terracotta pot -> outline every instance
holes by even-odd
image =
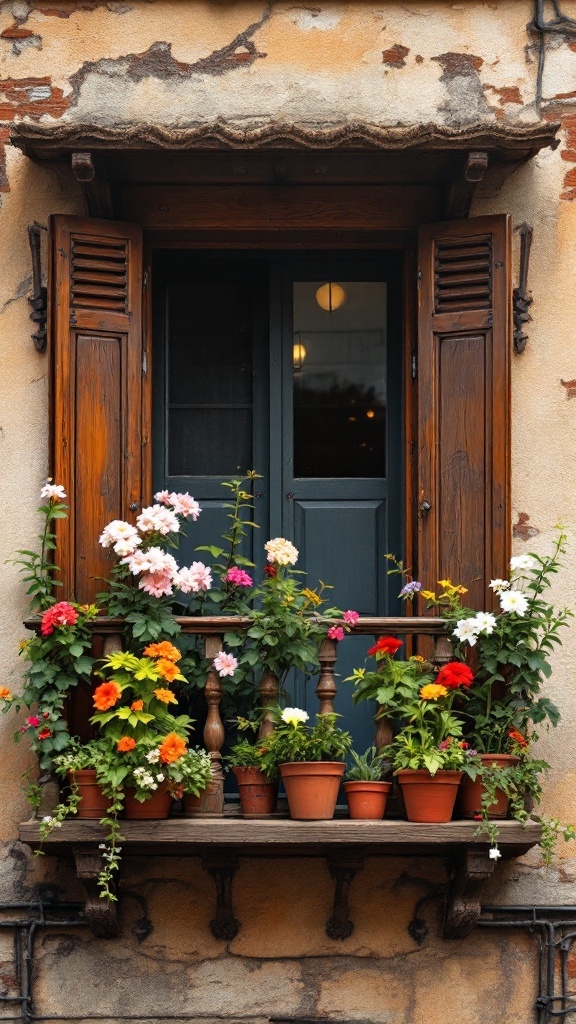
[[[237,780],[240,797],[241,812],[246,815],[269,815],[274,812],[277,794],[277,784],[269,781],[264,773],[258,768],[254,766],[248,767],[234,767],[233,771]]]
[[[481,813],[482,796],[484,792],[484,788],[481,777],[477,777],[474,781],[465,775],[461,783],[458,798],[457,810],[460,816],[466,818],[473,818]],[[489,819],[504,819],[508,816],[509,799],[503,790],[495,790],[496,802],[492,804],[488,815]],[[502,754],[481,754],[480,758],[483,766],[507,767],[518,763],[519,759],[516,755]]]
[[[101,819],[107,814],[110,804],[109,798],[105,797],[96,780],[96,771],[91,769],[77,770],[69,773],[70,782],[76,784],[80,798],[80,802],[77,806],[77,817],[87,819]]]
[[[132,819],[148,820],[155,819],[166,819],[169,814],[171,802],[171,797],[166,785],[162,784],[152,794],[146,801],[142,802],[136,800],[133,789],[128,788],[125,790],[124,813],[124,817],[129,820]]]
[[[418,770],[407,769],[396,772],[401,786],[408,820],[414,822],[443,823],[451,820],[460,781],[463,773],[456,771],[438,770],[433,777],[426,769]]]
[[[343,786],[348,802],[350,819],[362,819],[379,820],[383,818],[389,793],[391,789],[391,782],[359,780],[345,782]]]
[[[198,796],[191,793],[185,793],[182,799],[182,812],[185,817],[214,816],[214,814],[219,813],[216,806],[221,798],[218,782],[210,782],[206,788],[200,792]]]
[[[295,762],[280,765],[280,770],[286,791],[291,818],[298,820],[328,820],[333,817],[341,779],[345,769],[345,764],[340,762]]]

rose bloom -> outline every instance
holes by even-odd
[[[274,565],[266,565],[264,568],[264,574],[269,578],[273,578],[277,576],[277,571]]]
[[[99,539],[99,543],[106,548],[121,542],[131,542],[133,551],[141,544],[141,540],[138,536],[138,532],[134,526],[126,521],[118,520],[113,520],[106,526]]]
[[[182,568],[178,573],[175,579],[175,585],[184,593],[197,593],[210,590],[212,586],[212,578],[210,570],[203,562],[193,562],[191,566]]]
[[[168,659],[159,659],[155,665],[155,669],[164,680],[171,683],[179,674],[178,666]]]
[[[168,641],[161,641],[163,642],[153,643],[147,646],[144,650],[143,655],[154,658],[160,658],[175,662],[179,661],[182,657],[181,653],[173,644]]]
[[[158,688],[153,691],[157,699],[163,703],[168,704],[172,703],[177,705],[177,699],[175,695],[171,690],[164,688]]]
[[[200,515],[201,509],[199,504],[188,492],[182,493],[171,492],[169,496],[169,501],[173,508],[176,514],[181,515],[186,518],[192,518],[195,522]]]
[[[214,667],[221,677],[229,676],[233,676],[238,664],[238,660],[231,654],[220,650],[213,661]]]
[[[129,736],[121,737],[117,744],[117,750],[120,752],[128,752],[132,750],[136,747],[136,742],[134,738]]]
[[[167,735],[159,746],[160,759],[162,763],[167,764],[174,763],[187,753],[187,747],[185,741],[175,733],[172,732]]]
[[[112,680],[101,684],[97,687],[93,695],[93,701],[95,708],[99,711],[104,711],[108,710],[116,704],[122,695],[122,690],[118,683]]]
[[[344,628],[337,626],[331,626],[327,632],[327,637],[332,640],[341,641],[344,639]]]
[[[275,538],[268,541],[264,546],[267,553],[267,558],[268,562],[280,565],[295,565],[298,559],[299,552],[292,543],[283,538]]]
[[[237,586],[250,587],[253,585],[253,581],[249,574],[240,568],[238,567],[231,567],[225,576],[224,580]]]
[[[141,578],[138,584],[138,588],[153,597],[159,598],[165,596],[170,596],[173,592],[173,577],[170,571],[164,571],[153,573],[145,573]]]
[[[144,703],[142,699],[134,700],[130,706],[131,711],[143,711]]]
[[[143,509],[136,521],[137,528],[143,533],[154,532],[159,533],[164,536],[170,533],[175,533],[179,532],[180,526],[177,516],[172,510],[167,508],[164,505],[156,504]]]
[[[37,716],[29,716],[26,720],[26,724],[31,727],[35,728],[39,726],[41,719]]]
[[[0,699],[7,700],[11,700],[13,696],[9,688],[2,686],[0,689]]]
[[[421,688],[420,693],[421,700],[435,700],[447,696],[448,690],[444,685],[431,683]]]
[[[70,625],[74,625],[78,619],[78,612],[67,602],[60,602],[48,608],[43,614],[41,621],[41,635],[48,636],[52,634],[55,628]]]
[[[367,652],[369,656],[374,655],[386,655],[393,656],[402,645],[402,641],[392,637],[380,636],[375,645],[370,648]]]
[[[468,666],[460,662],[450,662],[442,667],[437,677],[437,684],[447,687],[449,689],[456,689],[461,686],[466,687],[470,687],[474,681],[474,674]]]

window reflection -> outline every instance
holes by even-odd
[[[345,294],[345,301],[332,311],[321,308],[316,293],[326,282],[295,282],[293,296],[294,473],[297,477],[385,477],[386,407],[386,283],[337,281]]]

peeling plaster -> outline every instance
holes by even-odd
[[[520,512],[518,515],[518,521],[513,526],[513,537],[526,541],[533,537],[538,535],[540,532],[536,527],[528,525],[531,516],[524,512]]]
[[[400,69],[406,66],[405,58],[410,52],[409,48],[399,44],[395,44],[381,54],[383,63],[392,68]]]
[[[465,124],[486,116],[490,109],[486,99],[480,79],[479,72],[484,63],[483,58],[469,53],[447,52],[431,58],[442,66],[443,73],[440,80],[446,87],[447,97],[439,108],[445,115],[449,124]]]

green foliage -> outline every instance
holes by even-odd
[[[343,761],[352,745],[350,734],[339,728],[336,723],[339,716],[334,713],[316,715],[316,725],[311,726],[302,721],[287,721],[281,716],[295,709],[286,709],[274,708],[272,713],[276,729],[261,741],[260,750],[260,766],[270,779],[276,777],[278,766],[283,763],[317,761]]]
[[[242,739],[232,746],[229,754],[225,759],[226,763],[231,767],[261,767],[261,758],[259,754],[259,746],[246,739]]]
[[[385,753],[378,753],[376,746],[371,746],[363,754],[359,754],[353,750],[350,751],[350,756],[352,760],[352,766],[345,772],[345,779],[348,781],[380,781],[385,773],[389,771],[390,767],[390,763],[387,759]]]
[[[67,518],[67,507],[61,500],[49,499],[46,504],[39,506],[38,511],[44,518],[43,530],[38,536],[40,552],[22,549],[16,552],[22,557],[10,560],[19,567],[23,582],[27,585],[26,593],[29,597],[31,610],[42,612],[54,603],[53,588],[63,585],[54,577],[60,568],[54,564],[52,556],[56,548],[56,535],[52,528],[55,520]]]

